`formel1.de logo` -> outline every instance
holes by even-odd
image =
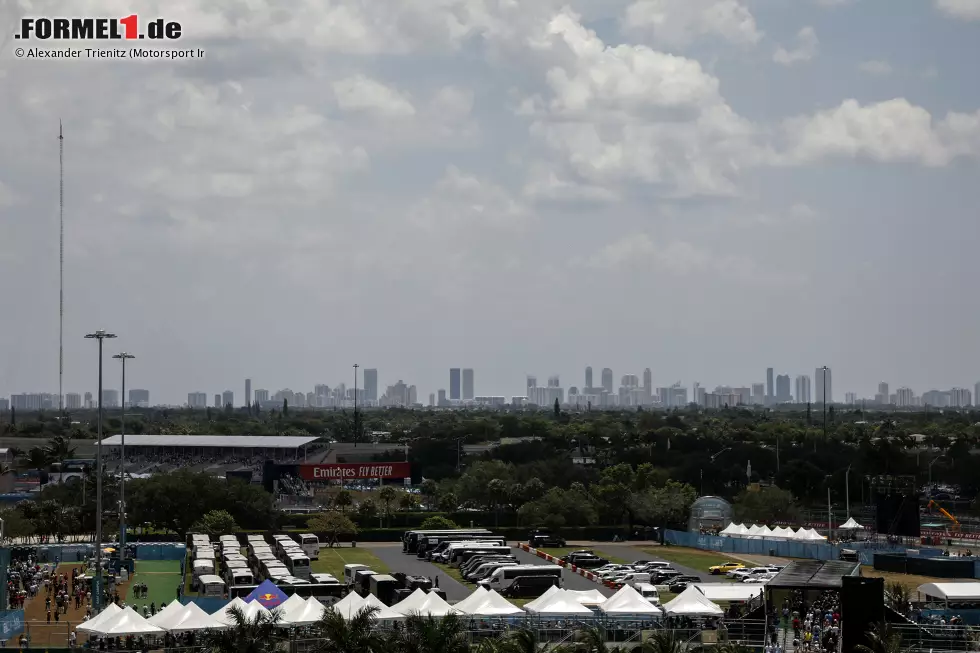
[[[158,18],[141,21],[137,13],[121,18],[72,18],[50,17],[28,17],[21,20],[19,31],[14,34],[14,39],[33,40],[137,40],[141,39],[160,40],[178,40],[181,36],[182,28],[179,22]]]

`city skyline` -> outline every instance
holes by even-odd
[[[980,85],[973,83],[980,44],[968,1],[934,0],[895,8],[886,2],[703,0],[642,0],[514,0],[510,2],[370,3],[353,0],[301,3],[284,15],[268,0],[246,6],[188,0],[167,7],[167,18],[186,25],[180,47],[221,48],[215,55],[171,65],[125,66],[101,59],[82,66],[29,60],[3,66],[5,155],[0,161],[0,269],[10,310],[0,311],[0,393],[57,392],[62,359],[64,393],[95,389],[95,351],[82,335],[103,327],[116,334],[118,347],[137,354],[126,374],[160,400],[178,405],[191,390],[243,394],[240,378],[268,388],[311,388],[327,379],[347,379],[354,361],[380,366],[379,393],[400,377],[426,394],[448,387],[445,369],[476,370],[475,394],[511,395],[527,372],[577,381],[585,365],[639,376],[649,365],[655,386],[767,383],[765,367],[794,378],[824,364],[836,370],[835,393],[871,396],[880,380],[912,388],[972,387],[978,377],[980,306],[971,301],[980,198]],[[0,2],[0,22],[17,25],[26,4]],[[63,305],[60,296],[60,190],[64,198]],[[86,3],[92,15],[116,15],[111,0]],[[106,351],[105,376],[113,384],[119,368]],[[59,152],[63,146],[63,188],[59,188]],[[62,305],[64,357],[58,356]]]

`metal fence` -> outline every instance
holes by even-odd
[[[945,651],[966,652],[980,650],[980,629],[968,626],[930,625],[898,624],[890,628],[901,635],[903,648],[915,651]]]

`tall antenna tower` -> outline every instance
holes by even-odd
[[[63,372],[64,370],[63,349],[64,281],[64,186],[63,182],[64,162],[64,143],[62,123],[59,119],[59,162],[60,166],[59,177],[59,217],[60,229],[59,252],[59,382],[59,418],[64,418]]]

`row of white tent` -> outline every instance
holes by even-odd
[[[523,615],[542,617],[606,616],[659,617],[665,614],[691,616],[721,616],[722,610],[693,585],[662,608],[648,602],[630,586],[625,586],[609,599],[596,590],[569,590],[553,587],[521,608],[513,605],[495,591],[481,587],[461,602],[451,605],[435,593],[427,593],[419,589],[394,606],[386,606],[373,595],[364,597],[352,592],[331,607],[349,621],[366,608],[375,608],[373,619],[384,621],[401,620],[412,614],[437,617],[453,614],[478,618],[517,617]],[[269,610],[257,601],[247,602],[235,597],[229,604],[213,614],[209,614],[193,602],[183,605],[175,600],[151,618],[144,618],[130,607],[122,608],[112,603],[97,616],[77,626],[76,631],[102,637],[148,636],[196,631],[225,629],[234,626],[231,609],[238,606],[249,620]],[[306,599],[294,594],[279,606],[281,628],[316,624],[326,607],[313,597]]]
[[[778,527],[771,529],[765,525],[754,525],[747,527],[743,524],[731,523],[718,534],[723,536],[748,539],[779,539],[791,541],[814,543],[819,542],[825,542],[827,538],[813,529],[800,528],[795,532],[789,527]]]

